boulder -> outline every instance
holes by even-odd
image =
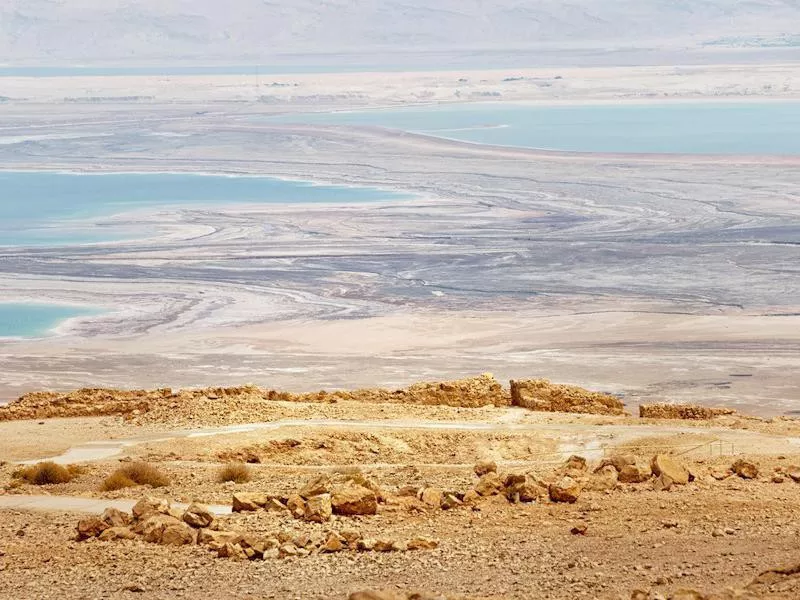
[[[634,484],[646,482],[651,478],[652,474],[651,468],[641,465],[633,464],[629,464],[624,466],[619,472],[618,479],[621,483],[629,483]]]
[[[556,483],[551,483],[548,489],[550,499],[555,502],[561,502],[572,503],[576,502],[580,494],[581,489],[578,483],[570,477],[564,477]]]
[[[651,461],[651,468],[654,475],[659,476],[664,475],[670,479],[673,484],[680,485],[684,485],[688,484],[690,477],[688,469],[679,460],[672,456],[665,454],[656,454]]]
[[[150,496],[141,499],[132,507],[132,513],[135,520],[145,520],[150,516],[154,514],[168,514],[171,508],[170,504],[167,500]]]
[[[326,474],[322,474],[311,479],[299,490],[298,495],[305,499],[308,499],[315,496],[323,494],[329,494],[331,491],[331,478]]]
[[[190,526],[196,528],[207,528],[214,522],[215,516],[206,505],[196,503],[192,503],[185,511],[182,516],[183,521]]]
[[[127,527],[111,527],[103,531],[98,537],[101,541],[131,540],[136,538],[136,535]]]
[[[498,494],[503,490],[504,482],[496,472],[489,472],[482,476],[474,488],[477,493],[484,497]]]
[[[443,491],[439,488],[429,487],[422,490],[420,497],[421,501],[428,506],[436,508],[440,507],[443,499]]]
[[[307,521],[319,523],[324,523],[330,520],[332,515],[332,508],[331,495],[327,493],[315,495],[308,498],[305,509],[304,518]]]
[[[131,516],[113,507],[110,507],[105,509],[100,518],[111,528],[118,527],[127,527],[131,522]]]
[[[109,525],[100,518],[96,516],[92,516],[80,520],[77,526],[77,539],[80,541],[92,538],[97,537],[106,530],[109,529]]]
[[[256,511],[263,507],[267,502],[269,498],[265,494],[257,493],[240,492],[233,495],[232,508],[233,512],[249,512]]]
[[[754,479],[758,477],[759,472],[756,465],[743,459],[739,459],[733,463],[731,470],[743,479]]]
[[[335,487],[332,492],[331,499],[333,514],[350,516],[355,515],[373,515],[377,513],[377,498],[374,492],[369,489],[351,482],[344,485]]]
[[[477,476],[481,477],[491,472],[497,472],[497,466],[495,462],[487,460],[483,460],[478,462],[474,467],[474,471]]]
[[[294,517],[299,519],[304,517],[306,513],[306,503],[304,499],[298,494],[294,494],[287,499],[287,508]]]

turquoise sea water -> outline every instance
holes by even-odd
[[[338,203],[365,202],[405,198],[402,194],[372,188],[323,185],[261,177],[236,177],[186,174],[80,174],[49,172],[0,172],[0,246],[81,243],[121,239],[133,236],[137,233],[116,228],[90,228],[85,225],[86,219],[143,209],[177,206],[208,207],[236,204],[289,203]]]
[[[489,103],[451,105],[268,117],[273,122],[297,122],[317,124],[376,126],[484,144],[580,152],[700,154],[800,155],[800,102],[722,103],[695,102],[666,104],[544,106]]]
[[[89,316],[97,313],[98,311],[86,308],[48,304],[32,304],[0,303],[0,337],[37,337],[45,335],[62,321],[70,318],[82,316]]]

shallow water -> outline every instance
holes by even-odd
[[[269,117],[270,121],[320,124],[377,126],[484,144],[579,152],[630,153],[783,155],[800,155],[800,102],[727,103],[693,102],[689,103],[552,106],[488,103],[451,105]]]
[[[21,245],[73,244],[117,240],[136,237],[137,233],[122,225],[97,228],[86,222],[90,219],[143,209],[175,207],[216,207],[226,205],[277,203],[339,203],[366,202],[405,198],[402,194],[371,188],[313,184],[308,182],[283,180],[264,177],[240,177],[213,175],[158,173],[154,174],[135,173],[85,174],[50,172],[0,172],[0,246]]]
[[[37,337],[46,335],[60,323],[67,319],[83,316],[90,316],[98,313],[98,311],[87,307],[67,306],[54,304],[6,303],[0,303],[0,338],[7,337]]]

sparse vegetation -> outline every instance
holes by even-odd
[[[225,465],[219,470],[217,479],[221,483],[227,482],[244,483],[248,482],[252,479],[250,468],[245,464],[241,462],[232,462]]]
[[[48,461],[25,467],[14,472],[12,475],[15,479],[21,480],[34,485],[42,485],[68,483],[80,474],[81,471],[79,467],[72,465],[66,467],[55,463],[51,461]]]
[[[155,488],[168,486],[169,482],[168,478],[160,471],[148,463],[140,462],[135,462],[120,468],[113,472],[103,483],[101,487],[102,491],[113,491],[129,487],[134,487],[140,485],[148,485]]]

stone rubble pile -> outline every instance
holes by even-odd
[[[266,560],[293,556],[304,557],[316,553],[332,553],[345,551],[368,552],[399,552],[436,549],[439,541],[422,536],[406,540],[364,537],[358,530],[326,531],[309,534],[281,531],[267,535],[225,530],[207,506],[195,502],[184,510],[177,509],[164,499],[148,497],[136,503],[130,514],[111,508],[106,509],[102,515],[81,519],[77,526],[77,540],[82,541],[96,538],[102,541],[129,540],[137,539],[158,545],[175,547],[197,544],[217,553],[218,557],[248,560]]]

